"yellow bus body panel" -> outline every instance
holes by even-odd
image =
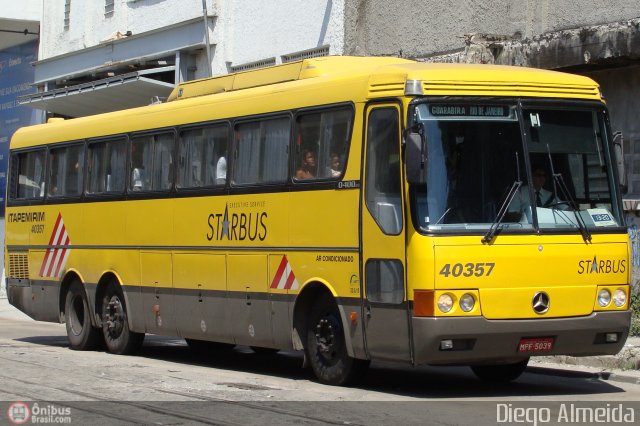
[[[409,253],[413,274],[408,277],[410,298],[417,289],[454,290],[479,290],[482,315],[489,319],[507,319],[549,317],[564,317],[588,315],[593,311],[598,286],[606,285],[628,288],[630,273],[628,236],[624,235],[593,235],[592,243],[585,243],[580,236],[506,236],[499,236],[492,244],[484,245],[480,242],[480,237],[429,237],[415,236]],[[539,291],[546,291],[552,300],[552,307],[543,315],[538,315],[532,309],[532,297]],[[425,267],[416,267],[417,263]]]

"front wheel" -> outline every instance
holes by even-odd
[[[116,284],[111,284],[107,288],[102,300],[102,330],[106,346],[109,352],[116,354],[131,354],[137,351],[142,344],[144,337],[144,333],[138,333],[130,331],[125,300],[121,288]]]
[[[67,335],[70,343],[70,348],[74,350],[92,350],[97,348],[100,343],[101,336],[99,329],[93,327],[91,323],[89,304],[82,285],[79,280],[73,280],[70,285],[65,298],[65,323]]]
[[[345,343],[344,332],[337,306],[333,298],[325,294],[317,302],[311,311],[308,325],[306,351],[309,362],[316,377],[323,383],[331,385],[348,385],[352,384],[362,377],[366,371],[370,361],[356,359],[349,357]]]
[[[480,365],[475,365],[470,367],[475,375],[483,381],[498,383],[505,383],[510,382],[518,378],[525,370],[528,364],[529,358],[527,358],[519,362],[510,364]]]

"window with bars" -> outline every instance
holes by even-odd
[[[64,13],[64,30],[68,30],[70,26],[70,10],[71,0],[65,0]]]
[[[109,17],[113,16],[114,12],[114,5],[115,1],[113,0],[105,0],[105,2],[104,13],[105,17]]]

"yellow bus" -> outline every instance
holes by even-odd
[[[9,302],[38,321],[65,322],[71,349],[88,350],[103,342],[110,353],[134,353],[147,333],[182,337],[194,348],[212,352],[242,344],[258,351],[299,350],[321,382],[338,385],[353,383],[373,360],[388,360],[414,365],[469,365],[481,380],[508,381],[519,377],[531,356],[561,354],[577,356],[617,353],[629,331],[630,248],[622,212],[615,153],[608,113],[597,84],[586,77],[526,68],[421,63],[398,58],[324,57],[180,84],[166,102],[129,110],[53,122],[19,130],[12,139],[6,217],[6,283]]]

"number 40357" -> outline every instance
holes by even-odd
[[[479,263],[461,263],[449,264],[451,263],[444,264],[438,275],[446,277],[452,276],[455,277],[474,277],[490,276],[495,264],[492,262],[481,262]]]

